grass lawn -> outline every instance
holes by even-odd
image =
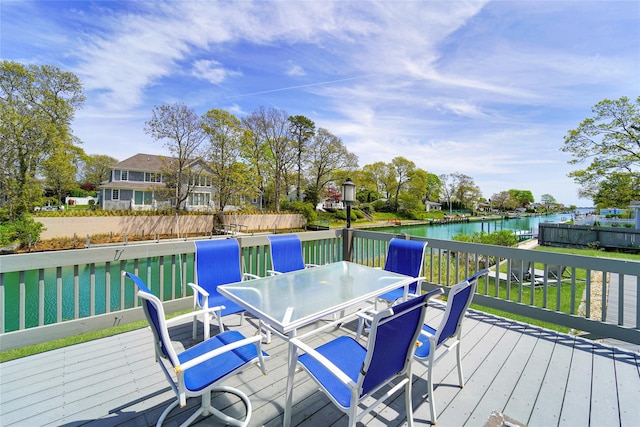
[[[576,284],[575,297],[572,299],[572,290],[565,280],[565,285],[560,287],[560,293],[555,283],[549,280],[546,292],[543,286],[534,287],[533,306],[552,309],[567,313],[577,312],[581,302],[586,285],[586,269],[576,269]],[[624,259],[640,261],[640,255],[636,254],[609,252],[593,249],[562,248],[537,246],[534,250],[549,252],[608,258]],[[520,301],[526,304],[531,304],[531,286],[522,286],[512,283],[509,289],[504,281],[500,281],[498,292],[498,296],[503,299],[508,299],[515,302]],[[472,304],[472,308],[481,311],[520,321],[526,323],[565,333],[569,333],[569,328],[517,315]],[[481,278],[478,282],[478,293],[484,294],[487,284],[487,278]],[[495,295],[495,279],[489,279],[489,295]],[[506,264],[501,266],[500,271],[506,273],[508,268]],[[535,269],[543,269],[542,265],[535,264]]]

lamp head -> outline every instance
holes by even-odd
[[[342,191],[343,201],[345,204],[350,205],[354,203],[356,198],[356,185],[352,182],[350,178],[347,178],[342,187]]]

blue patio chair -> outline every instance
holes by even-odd
[[[270,275],[275,275],[317,266],[316,264],[305,264],[303,257],[302,243],[297,235],[293,234],[288,234],[284,235],[271,235],[267,236],[270,243],[270,249],[272,268],[266,272]]]
[[[229,425],[244,426],[249,424],[252,411],[251,404],[246,394],[235,388],[219,385],[224,380],[249,364],[258,363],[264,375],[266,371],[263,359],[269,356],[261,350],[261,335],[246,338],[238,331],[226,331],[178,353],[172,344],[167,326],[183,321],[199,313],[190,313],[166,320],[161,301],[153,294],[138,276],[125,272],[124,275],[133,281],[139,290],[137,294],[142,300],[142,306],[154,338],[156,359],[176,396],[176,400],[169,405],[160,416],[156,426],[161,426],[168,415],[176,406],[185,407],[187,398],[200,396],[202,400],[200,407],[181,425],[186,426],[193,422],[200,416],[214,415]],[[211,405],[211,392],[221,392],[233,394],[242,400],[246,410],[244,421],[230,417]]]
[[[459,384],[462,389],[464,382],[461,361],[460,343],[462,336],[461,328],[463,319],[475,293],[478,278],[488,273],[488,270],[481,270],[465,280],[455,285],[450,289],[444,314],[439,326],[435,329],[428,325],[423,325],[422,330],[418,339],[419,343],[415,353],[415,358],[425,364],[428,371],[429,401],[432,424],[437,422],[434,399],[432,377],[434,365],[452,350],[456,349],[457,364]],[[436,352],[440,353],[436,359]]]
[[[412,380],[411,367],[417,340],[424,321],[428,299],[442,293],[441,288],[380,311],[374,316],[367,346],[365,347],[349,336],[341,336],[314,349],[297,338],[290,341],[306,353],[298,357],[298,362],[329,397],[334,404],[349,417],[348,426],[354,426],[366,414],[404,387],[405,395],[406,416],[409,426],[413,425],[413,415],[411,393]],[[375,395],[375,402],[358,413],[359,408],[371,395]],[[388,385],[392,386],[382,396],[378,397],[382,389]]]
[[[215,318],[218,322],[219,331],[224,332],[222,317],[240,312],[241,317],[240,324],[244,323],[244,309],[220,294],[216,288],[220,285],[239,282],[245,279],[258,278],[258,276],[242,272],[241,251],[238,239],[223,239],[221,240],[209,240],[195,241],[195,283],[187,283],[194,291],[194,310],[201,308],[205,310],[219,305],[220,310],[208,311],[203,316],[205,339],[209,337],[210,319]],[[194,318],[192,335],[195,340],[198,320]]]
[[[428,243],[421,241],[393,238],[390,242],[385,262],[384,270],[406,275],[411,277],[415,277],[416,281],[410,284],[407,292],[405,286],[381,295],[379,298],[390,304],[400,301],[404,301],[409,295],[418,295],[420,292],[420,282],[424,280],[420,275],[424,262],[425,249]]]

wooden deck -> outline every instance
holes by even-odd
[[[493,411],[500,411],[512,419],[530,426],[640,426],[640,354],[579,338],[549,331],[470,310],[463,326],[463,362],[466,384],[463,389],[458,388],[453,354],[441,361],[434,372],[436,405],[439,426],[483,426]],[[0,426],[151,426],[174,397],[154,359],[150,331],[143,329],[0,364]],[[286,344],[275,337],[265,349],[271,356],[267,362],[269,373],[264,377],[257,367],[252,367],[231,378],[227,384],[239,388],[249,395],[253,406],[252,426],[281,426],[286,378]],[[315,386],[304,372],[295,377],[293,425],[302,426],[346,425],[346,419]],[[399,394],[388,406],[381,405],[363,421],[366,426],[393,426],[405,424],[403,396]],[[430,425],[430,419],[426,393],[425,368],[416,362],[413,395],[416,425]],[[231,413],[244,413],[241,405],[225,396],[215,396],[213,404]],[[175,409],[165,425],[178,425],[199,402],[191,398],[187,409]],[[190,326],[172,329],[178,342],[190,343]],[[239,329],[248,335],[254,334],[256,322],[250,316]],[[439,306],[432,306],[428,312],[429,323],[436,323],[443,312]],[[210,417],[197,422],[199,426],[221,425]],[[231,328],[238,328],[238,316],[230,316],[225,323]],[[353,325],[347,325],[334,334],[352,333]]]

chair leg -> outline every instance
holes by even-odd
[[[158,420],[156,424],[156,427],[160,427],[163,423],[168,414],[179,404],[179,399],[177,399],[169,405],[163,412]]]
[[[464,379],[462,370],[461,355],[460,342],[459,340],[456,346],[456,355],[457,361],[458,375],[460,388],[464,388]]]
[[[179,426],[184,427],[191,425],[201,415],[205,417],[211,415],[221,420],[227,425],[242,427],[246,427],[249,423],[251,418],[252,410],[251,404],[248,396],[239,390],[234,388],[223,386],[217,386],[202,394],[202,402],[200,407],[194,413],[190,415],[188,419]],[[211,405],[211,392],[221,392],[233,394],[241,400],[245,406],[246,412],[244,421],[231,417],[225,414]],[[167,407],[156,424],[156,427],[160,427],[169,413],[179,404],[179,398]]]
[[[432,376],[434,365],[435,360],[434,353],[436,353],[432,350],[429,356],[428,377],[429,399],[430,415],[431,413],[432,424],[436,424],[437,420],[435,406],[434,398],[433,381]]]
[[[220,333],[224,332],[224,325],[222,320],[222,316],[221,312],[218,312],[218,314],[214,316],[216,316],[218,322],[219,332]]]
[[[222,392],[232,394],[239,398],[243,403],[245,407],[246,413],[244,421],[231,417],[218,410],[210,405],[210,393],[209,398],[208,410],[210,414],[222,420],[228,425],[244,427],[248,425],[250,421],[252,413],[252,408],[251,403],[247,395],[241,391],[232,387],[222,386],[219,386],[212,388],[210,392]]]
[[[406,409],[407,423],[408,427],[413,427],[413,421],[412,398],[412,375],[410,371],[408,372],[409,378],[405,386],[405,403]]]
[[[364,318],[360,317],[358,320],[358,324],[356,334],[356,341],[359,341],[364,327]]]
[[[197,331],[197,327],[198,321],[197,316],[194,316],[192,330],[192,340],[196,341]]]
[[[203,313],[203,318],[204,336],[204,340],[208,340],[210,337],[210,315],[207,313]]]

